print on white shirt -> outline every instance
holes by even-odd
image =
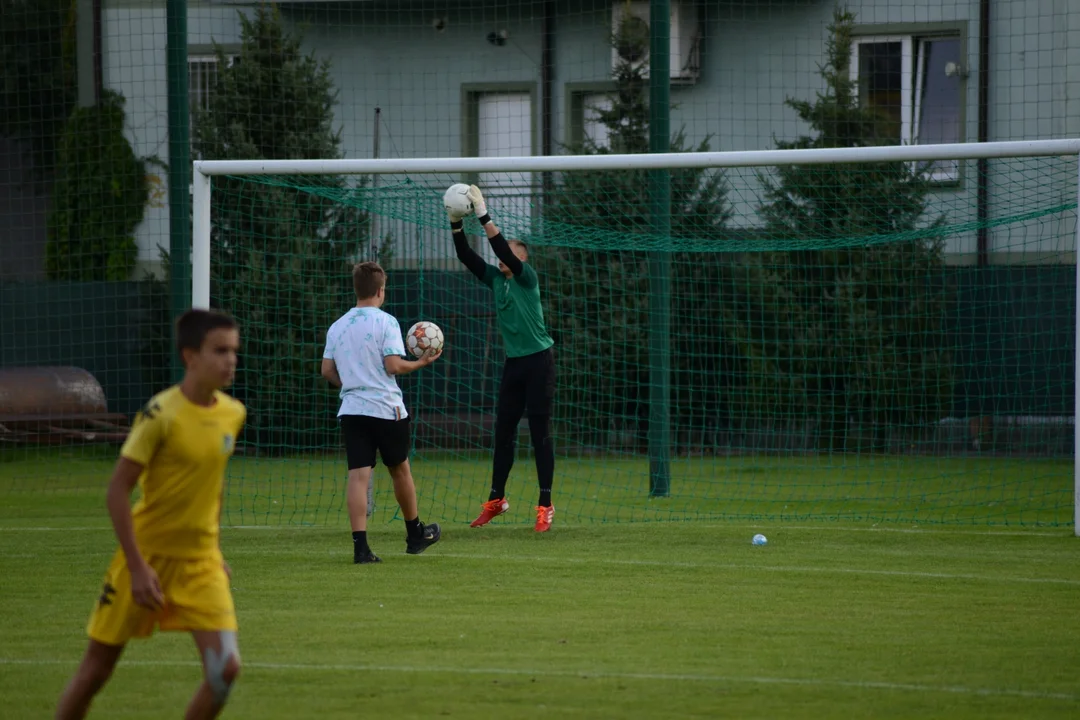
[[[338,415],[360,415],[385,419],[403,419],[407,417],[402,394],[395,377],[386,371],[383,358],[389,355],[406,356],[400,325],[395,318],[379,308],[351,308],[328,329],[324,359],[333,359],[342,382],[340,393],[341,403]]]

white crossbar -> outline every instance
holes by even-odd
[[[595,170],[708,168],[904,161],[924,161],[1019,157],[1080,155],[1080,139],[1047,140],[840,148],[685,153],[493,157],[291,160],[214,160],[193,162],[195,173],[206,175],[236,175],[391,174],[510,172],[549,172]]]

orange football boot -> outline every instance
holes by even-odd
[[[496,517],[508,511],[509,505],[505,498],[499,498],[483,502],[481,514],[471,523],[471,527],[480,527],[486,524]]]
[[[536,532],[547,532],[550,528],[552,523],[554,511],[553,506],[537,506],[536,509],[537,518],[535,528]]]

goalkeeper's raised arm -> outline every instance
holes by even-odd
[[[486,284],[491,285],[486,279],[490,270],[496,270],[493,266],[488,265],[469,245],[463,227],[463,215],[457,211],[448,207],[447,210],[453,236],[457,257],[473,275]]]
[[[489,496],[472,527],[479,527],[510,509],[505,494],[507,480],[514,461],[517,430],[521,417],[527,412],[536,465],[539,492],[535,529],[543,533],[550,529],[554,512],[551,500],[555,458],[550,429],[550,422],[555,386],[554,343],[546,329],[537,274],[528,262],[528,247],[519,240],[506,240],[492,220],[480,189],[474,185],[468,189],[467,198],[482,226],[499,263],[497,267],[485,263],[468,245],[462,226],[461,210],[448,209],[458,257],[472,273],[493,291],[494,308],[506,356],[499,391],[496,422],[492,479]]]
[[[493,251],[500,262],[499,270],[506,276],[506,270],[516,278],[521,278],[525,270],[524,260],[528,259],[524,243],[515,240],[513,248],[506,240],[499,229],[491,219],[486,206],[486,202],[480,190],[476,185],[471,185],[467,195],[473,206],[475,214],[484,229],[490,245]]]
[[[469,246],[463,227],[463,216],[458,211],[448,208],[448,214],[450,221],[457,257],[479,280],[491,287],[493,277],[497,273],[507,277],[513,277],[527,287],[536,287],[536,274],[527,267],[528,252],[525,243],[518,240],[507,241],[490,217],[482,193],[478,187],[474,185],[469,188],[467,196],[480,223],[483,227],[490,245],[499,262],[498,268],[488,264]]]

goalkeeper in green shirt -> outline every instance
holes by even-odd
[[[517,427],[526,409],[534,452],[539,486],[539,499],[536,509],[536,532],[545,532],[550,529],[554,511],[551,500],[554,469],[554,451],[550,432],[552,405],[555,387],[554,342],[546,331],[536,271],[528,263],[528,248],[519,240],[507,241],[489,216],[481,191],[474,185],[469,188],[468,197],[499,262],[497,267],[489,264],[470,248],[463,230],[462,216],[448,209],[458,259],[484,284],[492,290],[496,316],[506,356],[498,397],[491,492],[479,517],[471,523],[471,527],[480,527],[510,509],[505,494],[506,483],[514,461]]]

